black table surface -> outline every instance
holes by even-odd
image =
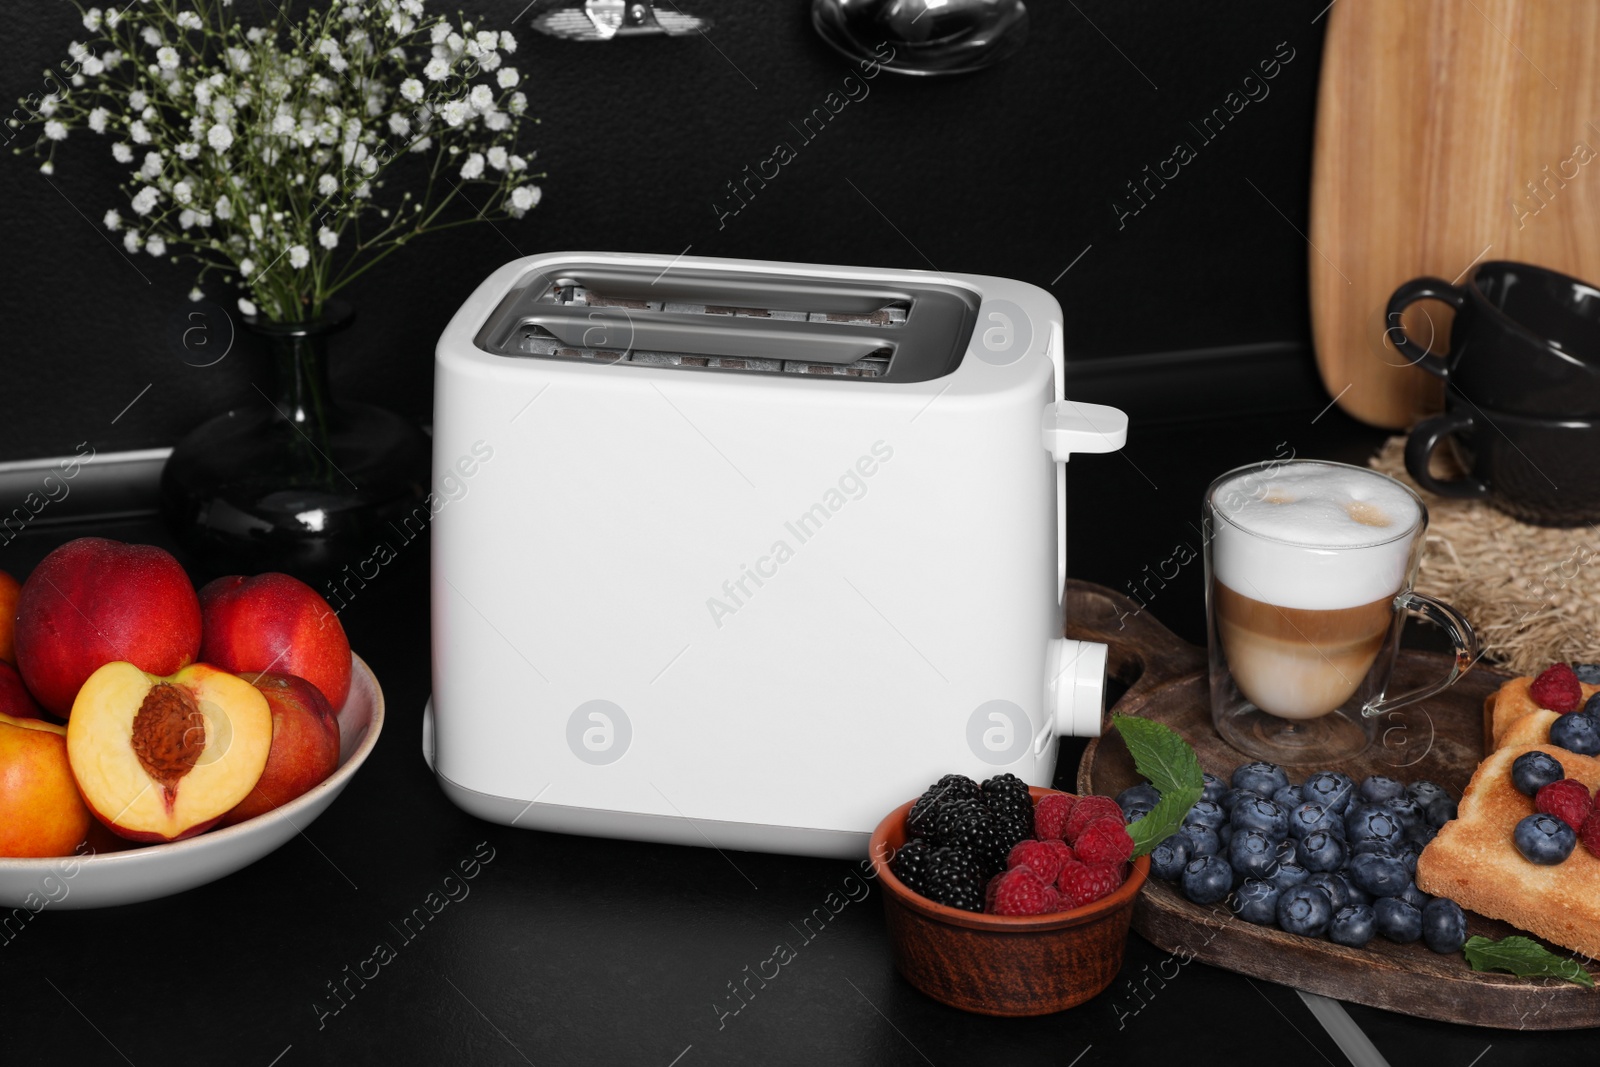
[[[444,798],[420,755],[420,719],[430,690],[426,546],[419,540],[342,611],[350,639],[385,687],[388,723],[373,756],[334,805],[302,835],[240,873],[164,900],[96,910],[45,909],[0,939],[0,1062],[7,1064],[243,1064],[382,1063],[565,1064],[982,1064],[1223,1063],[1268,1056],[1303,1063],[1348,1062],[1294,990],[1174,958],[1132,935],[1120,978],[1102,995],[1066,1013],[1026,1020],[989,1019],[947,1008],[918,993],[897,974],[890,959],[878,888],[845,906],[773,979],[736,1002],[729,993],[855,868],[851,862],[598,839],[505,828],[469,817]],[[1384,436],[1331,411],[1135,426],[1122,454],[1075,457],[1069,465],[1069,573],[1123,590],[1191,542],[1202,489],[1218,472],[1256,459],[1292,454],[1363,462]],[[1348,1004],[1349,1013],[1389,1062],[1490,1066],[1589,1050],[1590,1033],[1520,1033],[1442,1024]],[[31,529],[0,550],[0,566],[21,577],[56,544],[85,533],[171,545],[154,518]],[[1203,639],[1202,574],[1194,562],[1145,599],[1149,609],[1189,641]],[[1064,742],[1056,785],[1071,784],[1083,742]],[[418,932],[401,935],[402,920],[428,905],[438,910]],[[380,967],[368,962],[382,943],[393,953]]]

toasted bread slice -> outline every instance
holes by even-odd
[[[1528,693],[1534,679],[1530,677],[1518,677],[1508,681],[1486,699],[1484,713],[1485,752],[1490,752],[1506,743],[1505,734],[1514,722],[1532,713],[1544,711]],[[1600,685],[1580,684],[1584,701],[1600,691]],[[1546,731],[1539,740],[1543,741],[1548,739],[1548,721]]]
[[[1600,861],[1580,842],[1566,861],[1553,866],[1538,866],[1524,859],[1512,842],[1516,823],[1536,811],[1533,799],[1516,790],[1511,780],[1511,764],[1520,755],[1537,749],[1560,761],[1567,776],[1579,780],[1593,792],[1600,784],[1600,759],[1582,756],[1555,746],[1540,744],[1524,746],[1506,745],[1491,753],[1479,766],[1460,801],[1458,817],[1445,825],[1418,857],[1416,883],[1424,892],[1449,898],[1479,914],[1498,919],[1592,958],[1600,958]]]

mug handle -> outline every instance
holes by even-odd
[[[1405,465],[1409,474],[1423,488],[1440,496],[1455,498],[1483,498],[1489,493],[1489,484],[1470,475],[1444,482],[1434,478],[1429,471],[1429,464],[1433,453],[1442,442],[1454,432],[1474,429],[1475,421],[1470,411],[1459,409],[1425,419],[1417,424],[1409,433],[1405,450]]]
[[[1402,314],[1411,304],[1424,299],[1435,299],[1446,303],[1459,312],[1466,302],[1467,294],[1464,290],[1436,277],[1421,277],[1404,283],[1394,291],[1388,302],[1386,313],[1386,335],[1397,351],[1410,363],[1442,379],[1447,378],[1448,370],[1444,356],[1436,354],[1407,335],[1402,322]]]
[[[1377,717],[1426,698],[1450,686],[1469,670],[1479,653],[1478,638],[1469,621],[1455,608],[1431,596],[1408,590],[1396,595],[1394,602],[1397,611],[1415,612],[1429,619],[1446,631],[1454,646],[1454,659],[1450,669],[1442,679],[1396,696],[1369,701],[1361,710],[1365,717]]]

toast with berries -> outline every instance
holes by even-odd
[[[1583,683],[1567,664],[1555,664],[1537,677],[1520,677],[1509,680],[1484,701],[1484,734],[1485,752],[1491,752],[1506,744],[1538,744],[1548,740],[1548,727],[1557,715],[1579,709],[1600,690],[1600,685]],[[1526,717],[1542,712],[1542,733],[1532,724],[1525,725],[1513,741],[1507,732]]]
[[[1446,824],[1420,854],[1414,880],[1423,892],[1453,899],[1466,909],[1509,923],[1549,941],[1593,958],[1600,958],[1600,860],[1589,847],[1600,848],[1600,840],[1580,841],[1564,861],[1544,867],[1525,859],[1512,840],[1517,823],[1536,812],[1535,800],[1517,789],[1512,780],[1512,763],[1530,750],[1543,752],[1560,762],[1566,777],[1582,783],[1591,796],[1600,784],[1600,760],[1548,744],[1526,745],[1504,744],[1481,762],[1460,801],[1457,818]]]

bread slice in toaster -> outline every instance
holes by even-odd
[[[1525,860],[1512,841],[1517,822],[1537,811],[1533,800],[1513,787],[1511,765],[1519,755],[1538,749],[1560,761],[1567,776],[1581,781],[1592,793],[1600,784],[1600,759],[1583,756],[1549,744],[1507,745],[1489,754],[1478,767],[1460,802],[1458,817],[1445,825],[1419,856],[1415,882],[1423,892],[1452,899],[1467,909],[1504,922],[1592,958],[1600,958],[1600,860],[1580,842],[1563,863],[1544,867]]]

